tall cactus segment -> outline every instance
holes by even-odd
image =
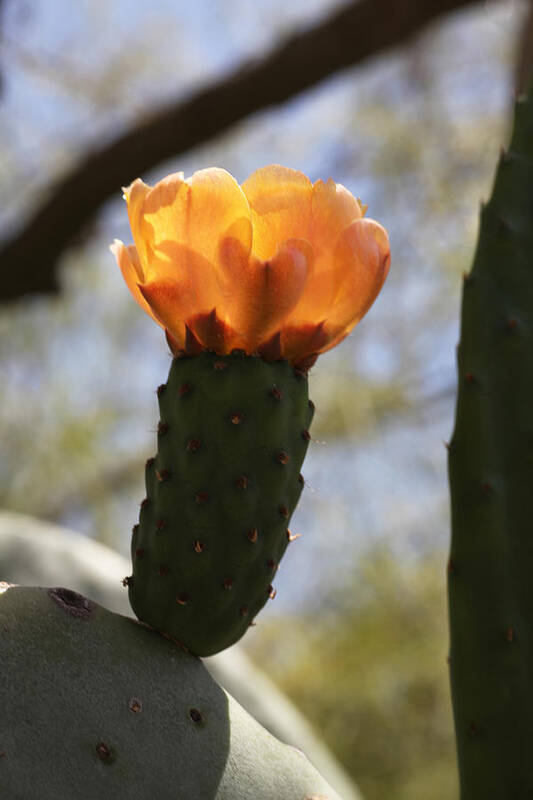
[[[116,615],[71,590],[13,587],[0,583],[0,797],[12,800],[50,800],[60,798],[76,800],[153,800],[250,800],[310,800],[314,797],[341,800],[299,751],[278,741],[249,716],[209,675],[202,663],[172,642],[134,620]]]
[[[533,762],[530,755],[533,732],[533,592],[531,587],[533,571],[533,422],[533,93],[516,101],[514,130],[509,150],[501,153],[491,200],[482,208],[479,238],[473,268],[464,283],[461,334],[458,355],[459,388],[455,429],[449,450],[449,470],[452,506],[452,539],[448,578],[451,638],[450,665],[462,800],[493,800],[533,797]]]
[[[242,636],[260,609],[275,592],[272,584],[280,560],[292,536],[287,526],[304,484],[300,470],[307,448],[314,405],[308,400],[307,377],[284,361],[268,363],[257,357],[235,354],[222,357],[206,352],[192,358],[175,358],[166,384],[158,388],[160,411],[157,455],[146,464],[147,495],[141,506],[139,524],[134,527],[132,539],[133,575],[128,579],[130,602],[138,618],[175,637],[197,655],[209,655],[227,647]]]

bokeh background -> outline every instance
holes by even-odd
[[[432,20],[416,23],[415,0],[390,0],[388,16],[382,0],[373,7],[384,41],[359,60],[353,40],[355,66],[326,74],[323,80],[279,105],[260,108],[207,140],[141,173],[151,183],[171,171],[223,166],[241,182],[258,166],[275,162],[303,170],[313,179],[332,177],[368,203],[369,213],[389,229],[393,257],[390,277],[374,308],[342,346],[320,358],[309,379],[317,410],[304,472],[307,484],[290,528],[304,536],[290,547],[277,576],[277,596],[242,643],[312,721],[369,800],[450,800],[458,795],[447,673],[445,570],[449,522],[445,446],[453,425],[456,344],[462,272],[468,270],[475,242],[479,201],[488,194],[499,146],[507,140],[514,90],[525,80],[533,54],[533,13],[528,2],[430,2]],[[114,237],[132,241],[118,181],[112,200],[103,195],[97,212],[72,229],[57,261],[58,287],[48,292],[27,292],[28,251],[35,275],[41,267],[42,241],[32,242],[32,214],[62,191],[58,179],[78,171],[89,153],[109,146],[132,128],[148,124],[160,106],[177,106],[252,59],[263,60],[285,38],[322,25],[344,5],[326,0],[197,0],[191,2],[115,0],[0,0],[0,266],[0,506],[68,526],[125,553],[143,490],[143,463],[155,448],[156,386],[166,379],[170,359],[161,331],[134,305],[107,246]],[[400,14],[414,13],[413,32],[388,44],[386,28]],[[122,182],[138,177],[134,158]]]

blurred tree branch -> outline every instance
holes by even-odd
[[[57,259],[104,202],[124,185],[162,161],[179,154],[225,131],[252,113],[282,103],[298,93],[311,87],[336,72],[402,43],[432,20],[448,12],[473,4],[475,0],[360,0],[341,8],[314,26],[285,40],[263,58],[247,64],[186,98],[155,111],[151,117],[128,130],[112,142],[85,154],[70,172],[47,190],[41,203],[19,231],[0,245],[0,260],[3,277],[0,287],[0,301],[14,300],[30,293],[53,293],[60,290],[56,270]]]

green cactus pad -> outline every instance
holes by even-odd
[[[272,584],[281,558],[290,540],[288,524],[304,485],[300,470],[308,445],[313,406],[308,399],[307,377],[284,361],[268,363],[259,358],[234,354],[222,357],[208,352],[195,357],[173,360],[167,383],[159,388],[160,420],[158,426],[158,453],[146,463],[147,496],[141,505],[139,524],[134,527],[132,541],[133,574],[128,578],[130,603],[138,618],[178,639],[197,655],[211,655],[239,640],[274,591]]]
[[[491,199],[482,209],[479,239],[473,267],[464,284],[461,335],[458,356],[459,387],[455,431],[449,447],[449,469],[452,504],[452,542],[449,566],[449,599],[451,638],[450,664],[462,800],[495,800],[533,797],[533,762],[531,757],[533,729],[533,589],[533,534],[533,95],[517,100],[514,132],[509,150],[501,154]]]
[[[71,590],[0,586],[0,797],[12,800],[43,800],[65,798],[76,800],[178,800],[299,800],[317,796],[339,800],[301,752],[274,739],[218,686],[198,659],[183,652],[179,646],[136,621],[112,613]]]

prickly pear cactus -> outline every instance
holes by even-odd
[[[292,536],[287,526],[305,482],[300,472],[310,436],[309,428],[313,414],[306,374],[291,367],[287,361],[268,363],[258,357],[236,354],[221,356],[206,352],[196,356],[173,359],[167,383],[159,387],[158,454],[145,465],[147,494],[141,505],[139,524],[134,527],[132,539],[133,574],[127,580],[131,605],[138,618],[178,639],[197,655],[212,655],[239,639],[275,590],[272,584],[281,558]]]
[[[532,410],[533,406],[533,94],[516,102],[515,126],[509,151],[501,153],[492,196],[482,211],[479,239],[473,269],[465,279],[460,344],[458,350],[459,389],[455,430],[449,449],[449,469],[452,504],[452,542],[449,566],[449,598],[451,637],[450,664],[462,800],[493,800],[533,797],[533,762],[530,755],[533,732],[532,654],[533,636],[533,541],[531,529],[533,506]]]
[[[68,573],[70,586],[78,593],[87,594],[98,603],[119,614],[131,615],[128,599],[120,584],[129,567],[129,560],[100,543],[83,535],[16,512],[0,511],[0,573],[11,582],[32,585],[60,585]],[[238,644],[203,662],[216,682],[223,686],[247,712],[277,739],[303,750],[311,762],[345,800],[361,800],[359,792],[353,782],[302,715],[257,665],[251,662]],[[0,653],[3,647],[0,629]]]
[[[139,618],[174,636],[199,656],[216,653],[241,637],[274,590],[272,580],[291,535],[287,526],[303,485],[300,469],[307,445],[313,408],[308,399],[305,373],[320,355],[340,343],[365,315],[381,290],[390,266],[390,250],[387,231],[366,215],[367,206],[334,180],[312,182],[302,173],[274,163],[256,170],[241,186],[226,170],[215,167],[197,171],[187,179],[182,172],[172,173],[151,188],[139,178],[123,190],[134,241],[130,246],[116,239],[111,248],[133,298],[163,329],[175,359],[167,385],[160,390],[161,415],[157,456],[147,462],[147,492],[132,542],[133,574],[126,580],[133,609]]]
[[[158,633],[133,620],[112,613],[71,590],[0,586],[0,796],[14,800],[46,800],[50,798],[156,800],[302,800],[317,797],[340,800],[299,751],[275,740],[214,682],[201,662]]]

